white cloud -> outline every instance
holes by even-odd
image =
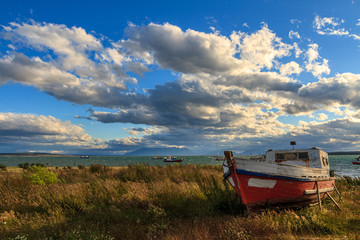
[[[292,19],[291,18],[290,23],[294,25],[298,28],[299,28],[299,25],[303,22],[297,19]]]
[[[330,74],[330,69],[328,65],[328,60],[323,58],[321,63],[321,59],[319,56],[318,49],[318,45],[316,44],[308,44],[309,48],[306,54],[308,60],[306,65],[305,68],[308,72],[310,72],[316,77],[318,77],[325,73],[326,74]]]
[[[295,57],[298,58],[299,58],[299,57],[303,52],[299,47],[297,43],[295,43],[294,42],[293,47],[295,51]]]
[[[318,77],[322,75],[323,74],[330,74],[330,69],[328,65],[328,60],[324,58],[322,62],[310,62],[306,65],[305,69],[309,72],[310,72],[316,77]]]
[[[300,39],[301,38],[299,33],[292,30],[289,32],[289,38],[292,39]]]
[[[293,61],[286,64],[281,65],[280,69],[280,73],[283,75],[300,74],[303,70],[299,65],[299,64]]]
[[[323,113],[319,113],[317,116],[317,118],[319,121],[323,121],[328,119],[328,116],[327,115]]]
[[[334,77],[326,78],[322,78],[317,82],[307,84],[300,89],[298,95],[291,104],[284,104],[283,107],[286,112],[294,114],[302,112],[311,112],[315,110],[327,110],[335,113],[339,115],[345,114],[338,108],[341,106],[350,107],[356,109],[360,109],[360,99],[357,94],[360,89],[360,75],[348,73],[338,74]]]
[[[333,17],[329,18],[326,17],[322,18],[318,16],[316,16],[314,20],[314,29],[315,27],[317,33],[321,35],[332,35],[350,37],[356,40],[360,40],[360,39],[359,35],[350,32],[344,28],[340,28],[340,25],[344,23],[345,21]],[[355,25],[359,27],[359,22]]]
[[[326,17],[322,18],[317,15],[314,20],[314,27],[319,30],[325,28],[323,27],[330,26],[335,27],[339,25],[341,24],[337,22],[338,20],[333,17],[327,18],[329,17]]]
[[[82,148],[107,151],[126,151],[144,146],[169,145],[203,147],[209,142],[221,141],[231,146],[242,143],[249,148],[258,141],[264,140],[263,148],[271,141],[293,136],[300,136],[306,139],[308,134],[319,126],[325,129],[335,123],[328,121],[319,125],[316,121],[326,121],[326,112],[340,111],[340,107],[353,108],[355,113],[360,107],[360,101],[358,97],[359,76],[355,74],[341,74],[331,78],[324,78],[305,85],[289,76],[293,74],[300,74],[305,70],[317,77],[330,73],[328,61],[320,56],[318,44],[310,44],[305,52],[298,43],[288,44],[284,42],[264,24],[259,30],[249,34],[242,32],[234,32],[229,36],[223,36],[219,32],[205,33],[189,29],[185,31],[171,24],[151,24],[143,26],[129,25],[126,35],[128,37],[110,45],[80,28],[69,28],[63,25],[31,23],[33,24],[12,24],[4,29],[7,34],[7,39],[14,48],[0,59],[0,84],[12,82],[33,86],[57,98],[80,104],[104,107],[99,110],[90,110],[87,118],[106,123],[118,122],[144,125],[149,127],[127,129],[131,137],[121,139],[105,140],[93,140],[81,127],[49,117],[30,115],[18,115],[4,114],[18,124],[14,128],[13,135],[18,134],[29,135],[27,144],[36,139],[45,146],[50,146],[50,142],[57,140],[60,145],[71,150],[75,145]],[[157,85],[152,88],[136,92],[128,89],[127,84],[137,84],[137,79],[128,75],[127,71],[141,75],[150,68],[155,69],[159,67],[172,71],[178,78],[174,81]],[[303,122],[299,127],[281,123],[278,118],[286,113],[291,114],[313,114],[317,116],[312,123]],[[339,126],[343,124],[356,122],[358,114],[344,111],[344,117],[351,120],[336,122]],[[335,19],[319,19],[315,26],[333,26],[337,27]],[[29,56],[18,52],[25,47],[33,50]],[[31,121],[20,123],[21,118],[28,120],[35,119],[41,125],[37,125]],[[10,129],[10,122],[4,122],[3,130]],[[326,111],[317,115],[313,112],[320,109]],[[297,62],[289,60],[292,54]],[[56,126],[53,131],[49,126]],[[339,137],[339,141],[347,141]],[[327,142],[335,142],[327,138]],[[297,36],[295,31],[291,36]],[[331,139],[337,139],[332,134]]]
[[[162,67],[169,68],[184,73],[213,72],[224,72],[240,65],[240,60],[233,57],[237,52],[236,46],[230,39],[213,33],[207,34],[189,29],[184,32],[178,27],[168,23],[161,25],[151,23],[146,26],[129,26],[127,30],[127,35],[129,36],[129,40],[123,42],[124,46],[135,46],[140,49],[147,49],[157,60]]]
[[[65,148],[69,150],[76,150],[80,148],[97,148],[101,143],[95,141],[91,136],[87,134],[83,128],[73,124],[69,121],[62,121],[51,116],[36,115],[30,114],[8,113],[0,113],[0,140],[3,144],[5,149],[7,145],[12,144],[21,145],[23,149],[27,147],[30,149],[34,147],[38,147],[61,151],[61,149]]]
[[[254,64],[260,68],[272,69],[275,59],[290,55],[290,50],[293,48],[290,45],[283,43],[279,37],[276,37],[276,34],[269,30],[265,24],[262,29],[253,34],[244,36],[240,45],[241,55],[242,59]]]

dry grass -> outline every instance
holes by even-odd
[[[68,169],[49,169],[56,173],[59,183],[36,185],[28,178],[28,171],[13,169],[0,173],[0,239],[174,239],[275,239],[344,238],[355,239],[360,237],[360,180],[355,178],[342,178],[337,181],[337,185],[343,196],[341,204],[343,211],[338,211],[330,201],[325,201],[322,213],[315,207],[296,210],[266,211],[246,217],[241,216],[241,206],[233,191],[228,184],[222,182],[222,172],[219,166],[176,165],[161,167],[152,167],[141,165],[133,165],[128,167],[110,168],[97,167],[80,169],[76,168]]]

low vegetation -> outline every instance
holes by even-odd
[[[341,239],[345,238],[354,239],[360,238],[360,179],[346,177],[337,179],[337,186],[342,195],[342,199],[332,194],[342,207],[342,212],[329,200],[324,200],[322,212],[316,207],[310,207],[294,210],[268,210],[245,217],[242,214],[240,202],[230,185],[222,181],[222,174],[220,166],[176,165],[161,167],[152,167],[139,164],[126,167],[112,168],[100,165],[85,166],[68,168],[47,168],[43,166],[30,166],[19,172],[0,171],[0,239],[135,239],[255,239],[259,238],[274,239],[325,238],[332,239],[336,238]]]

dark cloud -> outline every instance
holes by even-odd
[[[229,86],[236,86],[245,88],[249,90],[258,90],[267,92],[270,91],[285,91],[290,92],[297,93],[302,86],[302,84],[298,83],[287,78],[279,75],[275,73],[267,72],[260,72],[258,73],[245,73],[238,76],[226,76],[222,78],[217,79],[213,84],[219,84]]]

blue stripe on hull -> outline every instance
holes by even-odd
[[[240,169],[236,169],[236,173],[239,174],[251,175],[256,176],[270,178],[275,178],[288,180],[299,181],[312,181],[311,179],[307,178],[299,178],[284,176],[278,175],[274,175],[262,173],[256,172],[252,172]],[[223,177],[226,179],[230,174],[230,170],[223,175]]]

